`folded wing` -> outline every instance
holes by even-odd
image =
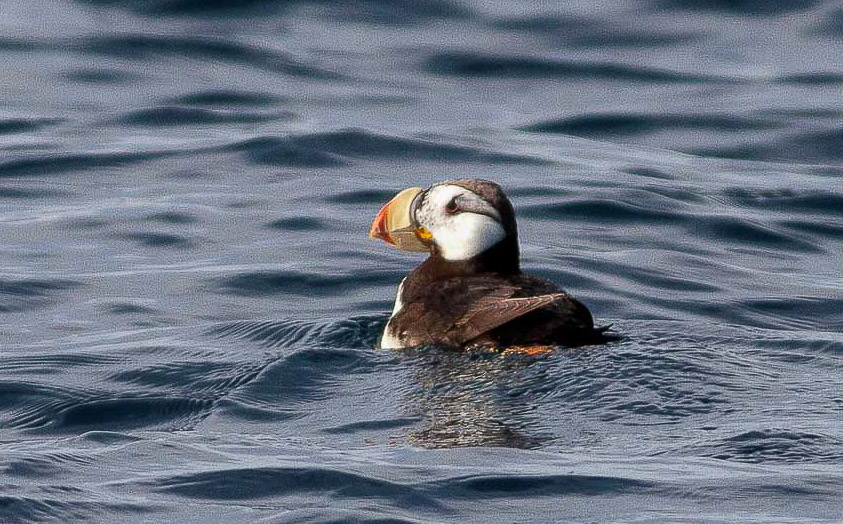
[[[484,298],[474,303],[455,324],[456,331],[460,334],[459,343],[464,344],[502,325],[526,314],[568,298],[567,294],[562,292],[526,297],[497,299]]]

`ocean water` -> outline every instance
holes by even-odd
[[[841,522],[843,515],[843,8],[828,0],[678,0],[523,2],[440,0],[150,0],[8,0],[0,5],[0,446],[0,523],[25,522]],[[525,270],[552,280],[589,305],[599,323],[613,323],[620,341],[539,355],[374,349],[402,277],[422,259],[366,237],[379,206],[400,189],[454,177],[486,177],[503,185],[517,209]]]

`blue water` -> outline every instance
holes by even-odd
[[[843,517],[843,10],[830,0],[680,0],[574,1],[565,3],[437,0],[288,1],[180,0],[11,0],[0,8],[0,523],[24,522],[841,522]],[[386,200],[403,188],[468,175],[502,183],[517,209],[525,270],[555,281],[589,306],[600,324],[613,323],[622,341],[541,355],[448,352],[433,347],[397,352],[374,349],[401,279],[421,259],[366,237],[373,216]]]

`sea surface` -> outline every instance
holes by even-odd
[[[843,522],[843,6],[823,0],[464,1],[460,0],[6,0],[0,11],[0,522],[234,523],[239,522],[684,522]],[[516,205],[524,269],[560,284],[623,338],[609,344],[540,354],[375,349],[401,278],[422,259],[366,236],[375,213],[397,190],[456,177],[482,177],[500,182]]]

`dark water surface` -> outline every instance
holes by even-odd
[[[0,522],[548,522],[841,522],[843,510],[843,9],[831,1],[707,1],[659,0],[560,3],[435,0],[397,1],[72,0],[17,1],[0,8]],[[396,190],[458,176],[483,176],[504,184],[518,211],[525,269],[563,285],[626,338],[613,344],[535,355],[374,350],[400,279],[421,259],[366,238],[373,214]]]

